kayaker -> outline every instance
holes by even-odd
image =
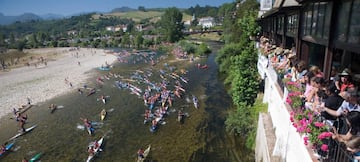
[[[138,154],[138,158],[141,160],[142,159],[144,159],[144,149],[142,148],[140,148],[137,153]]]
[[[55,104],[51,104],[49,107],[49,109],[53,110],[54,108],[55,110],[56,106]]]
[[[0,154],[4,153],[6,151],[6,147],[4,143],[2,146],[1,144],[0,150]]]
[[[99,146],[100,145],[96,142],[98,141],[94,141],[90,143],[88,147],[88,150],[89,154],[94,155],[95,151]]]
[[[83,92],[79,87],[78,90],[79,94],[82,94]]]
[[[28,160],[24,157],[22,160],[22,162],[28,162]]]
[[[178,112],[178,122],[181,122],[184,114],[183,113],[180,109]]]

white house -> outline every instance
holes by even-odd
[[[204,18],[200,18],[199,21],[198,25],[201,25],[203,29],[204,28],[210,28],[214,26],[215,26],[215,22],[213,17],[202,17]]]

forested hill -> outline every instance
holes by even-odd
[[[17,22],[25,22],[33,20],[41,20],[43,19],[39,16],[32,13],[25,13],[21,15],[17,16],[6,16],[2,13],[0,13],[0,25],[6,25]]]

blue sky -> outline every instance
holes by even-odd
[[[51,13],[55,14],[59,14],[65,16],[86,12],[98,11],[103,12],[109,12],[115,8],[119,8],[125,6],[136,9],[140,6],[144,6],[146,8],[165,8],[169,7],[188,8],[197,4],[201,6],[209,5],[212,6],[219,6],[225,3],[229,3],[235,0],[0,0],[0,12],[7,16],[12,16],[19,15],[23,13],[32,13],[40,15]]]

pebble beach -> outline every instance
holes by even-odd
[[[27,50],[24,52],[41,56],[46,59],[49,58],[46,64],[40,64],[36,66],[25,66],[13,69],[6,72],[0,72],[0,118],[12,112],[13,108],[17,108],[27,103],[27,98],[30,98],[31,104],[36,105],[36,104],[76,90],[84,85],[89,78],[97,76],[93,69],[100,67],[106,63],[112,64],[117,60],[117,56],[106,53],[104,49],[84,48],[75,49],[73,48],[45,48],[43,49],[33,49]]]

